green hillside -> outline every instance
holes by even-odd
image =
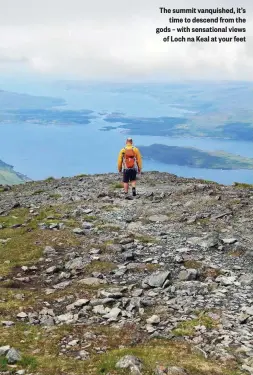
[[[11,185],[23,183],[30,180],[29,178],[25,176],[20,173],[16,172],[11,165],[7,164],[1,160],[0,161],[0,184],[3,185]]]

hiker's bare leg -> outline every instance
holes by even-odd
[[[129,184],[128,183],[124,183],[124,189],[125,193],[128,193]]]
[[[136,185],[136,179],[135,181],[131,181],[131,185],[133,189],[133,186],[135,189]]]

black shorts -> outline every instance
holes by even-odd
[[[135,168],[130,168],[132,169],[124,169],[123,172],[123,182],[126,183],[133,181],[137,180],[136,179],[137,171]]]

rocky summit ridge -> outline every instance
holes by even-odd
[[[10,187],[6,186],[0,190],[0,374],[67,375],[92,374],[217,375],[253,374],[253,192],[253,186],[240,184],[225,186],[207,181],[182,178],[167,173],[147,172],[142,175],[137,184],[137,198],[125,200],[118,174],[82,175],[75,177],[32,182]]]

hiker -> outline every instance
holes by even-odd
[[[131,137],[126,140],[126,145],[120,152],[118,158],[118,169],[119,173],[122,173],[122,166],[123,168],[123,181],[124,187],[125,197],[127,200],[128,196],[129,182],[131,182],[132,190],[132,195],[136,197],[136,175],[141,173],[142,167],[142,158],[139,149],[133,145],[133,141]]]

